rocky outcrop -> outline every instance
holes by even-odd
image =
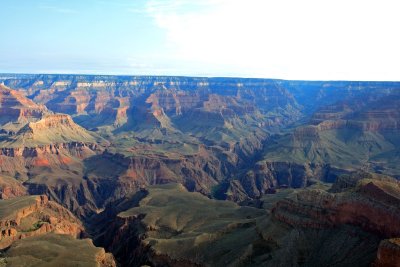
[[[83,164],[78,162],[102,152],[102,148],[95,144],[88,144],[80,142],[72,142],[70,143],[64,143],[43,145],[35,147],[0,148],[0,170],[3,175],[16,178],[20,181],[26,181],[32,176],[39,176],[39,174],[45,175],[47,172],[47,178],[56,177],[64,173],[73,176],[80,175],[77,172],[77,168]],[[53,168],[53,172],[49,172],[49,168]]]
[[[22,184],[21,182],[16,180],[13,178],[6,176],[0,176],[0,199],[8,199],[16,197],[23,196],[27,194],[26,189]]]
[[[241,191],[244,192],[247,197],[254,198],[258,198],[272,189],[285,188],[303,188],[308,186],[317,180],[325,182],[333,182],[340,175],[347,172],[344,170],[333,168],[328,164],[298,164],[290,162],[276,162],[260,161],[244,175],[237,180],[231,181],[227,190],[234,192]],[[236,193],[232,193],[226,197],[227,199],[235,201],[244,201],[243,197],[239,197],[238,199]]]
[[[182,115],[194,108],[199,107],[202,102],[204,102],[206,95],[201,92],[191,92],[180,90],[167,90],[165,87],[152,94],[147,98],[146,102],[150,103],[154,106],[162,108],[167,114],[174,115]]]
[[[77,126],[69,115],[61,114],[53,114],[55,115],[50,115],[46,116],[39,121],[38,122],[30,123],[28,125],[32,132],[44,130],[49,130],[53,128],[57,128],[61,126],[72,127],[72,128],[77,127]]]
[[[32,121],[36,121],[40,119],[43,115],[49,113],[45,106],[36,104],[31,100],[27,98],[20,92],[11,89],[4,86],[0,84],[0,125],[3,129],[11,131],[11,132],[16,131],[26,123]]]
[[[8,200],[3,200],[0,204],[1,215],[0,222],[1,231],[0,246],[3,249],[9,246],[16,240],[52,232],[52,233],[65,234],[70,235],[76,238],[83,236],[84,231],[83,227],[77,218],[69,211],[54,202],[48,200],[47,196],[24,196]]]
[[[391,223],[400,220],[400,200],[399,196],[400,188],[397,183],[370,180],[359,183],[356,190],[340,194],[334,194],[319,190],[307,190],[300,192],[291,198],[280,201],[272,211],[275,218],[290,225],[308,228],[328,228],[345,224],[349,224],[357,226],[368,232],[376,233],[385,238],[400,236],[400,225]]]
[[[331,105],[322,108],[313,115],[311,119],[311,124],[317,125],[318,130],[325,130],[346,128],[374,132],[400,130],[400,113],[398,110],[399,101],[398,96],[395,91],[392,96],[386,96],[384,94],[381,98],[371,97],[364,102],[356,97]]]
[[[153,186],[143,190],[121,202],[107,208],[103,213],[98,215],[99,220],[96,229],[100,229],[94,242],[98,244],[105,244],[108,248],[124,266],[139,266],[146,264],[153,266],[200,266],[214,265],[219,266],[223,263],[239,264],[245,262],[254,252],[248,249],[248,245],[262,243],[256,229],[256,220],[264,215],[263,211],[247,207],[241,207],[229,202],[211,200],[197,193],[188,193],[182,185],[170,184],[161,186]],[[235,233],[243,231],[249,235],[245,240],[236,239]],[[162,208],[166,200],[171,207],[168,211]],[[237,257],[232,257],[233,253]]]
[[[95,144],[105,140],[76,124],[69,115],[60,114],[45,115],[42,119],[36,122],[31,122],[27,124],[17,132],[15,136],[8,142],[12,147],[23,145],[33,147],[42,145],[62,143],[83,142]],[[8,146],[7,143],[1,145],[4,146]]]

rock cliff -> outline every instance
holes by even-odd
[[[14,132],[16,131],[25,124],[30,121],[36,121],[40,119],[43,115],[49,112],[44,105],[39,105],[35,103],[31,100],[25,97],[22,92],[15,91],[5,86],[0,84],[0,125],[3,131],[8,132]]]
[[[291,225],[301,226],[307,228],[317,228],[332,227],[343,224],[351,224],[359,227],[366,231],[377,233],[383,237],[395,237],[400,235],[400,226],[391,222],[400,220],[399,214],[400,194],[400,188],[397,182],[370,181],[362,180],[354,191],[350,191],[339,194],[334,194],[319,190],[306,190],[297,194],[291,199],[281,200],[272,211],[275,217],[280,220]]]
[[[36,236],[51,232],[54,233],[71,235],[76,238],[81,237],[84,233],[83,227],[79,221],[71,212],[54,202],[48,200],[47,196],[23,196],[7,200],[0,201],[0,225],[1,229],[0,246],[3,249],[11,245],[14,241],[32,236]]]

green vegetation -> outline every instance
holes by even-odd
[[[46,222],[39,220],[40,221],[36,221],[35,224],[34,222],[31,228],[25,230],[21,230],[21,232],[30,232],[38,230],[42,225],[46,223]]]

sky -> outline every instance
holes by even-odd
[[[0,73],[50,73],[148,75],[171,75],[225,77],[248,77],[319,80],[385,80],[400,81],[400,21],[398,0],[196,0],[22,0],[0,0],[1,17],[0,22]]]

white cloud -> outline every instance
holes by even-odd
[[[147,11],[157,25],[166,31],[168,45],[174,49],[177,60],[219,66],[228,72],[257,77],[273,77],[295,79],[327,79],[400,80],[400,74],[398,70],[400,39],[397,33],[400,22],[396,0],[346,0],[327,1],[319,0],[245,0],[207,0],[203,1],[177,0],[152,0],[147,3]]]

